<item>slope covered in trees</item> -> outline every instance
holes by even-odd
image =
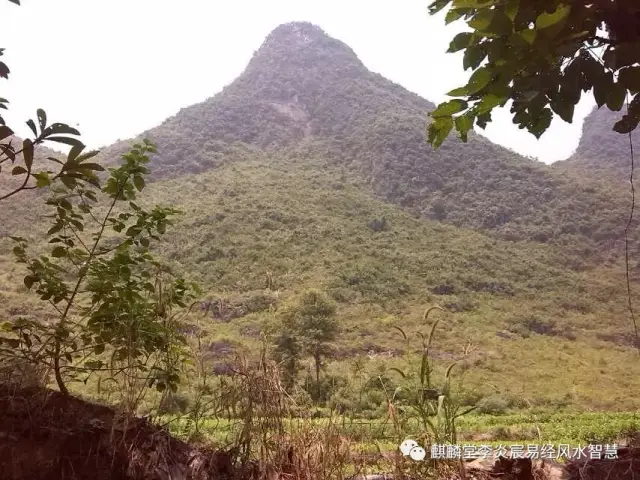
[[[447,327],[437,353],[442,361],[453,359],[468,341],[479,348],[464,366],[472,385],[498,384],[507,393],[557,405],[573,403],[596,408],[638,406],[632,395],[640,376],[628,373],[638,365],[627,361],[633,357],[619,257],[628,207],[626,193],[605,181],[589,179],[578,170],[563,172],[520,156],[473,134],[466,145],[451,137],[435,152],[425,141],[426,114],[433,104],[368,70],[348,47],[308,23],[283,24],[271,33],[237,81],[203,103],[189,107],[139,137],[149,137],[159,148],[150,165],[155,179],[144,202],[174,206],[184,213],[178,226],[168,231],[156,252],[202,285],[216,311],[203,326],[213,359],[231,351],[257,352],[261,334],[269,332],[279,308],[310,287],[323,289],[336,303],[341,332],[330,355],[330,375],[347,377],[347,361],[357,355],[391,353],[374,368],[403,367],[415,360],[415,349],[393,334],[393,325],[418,329],[425,305],[442,304],[447,312]],[[25,314],[46,319],[46,306],[26,299],[20,268],[14,265],[7,235],[40,235],[39,211],[22,197],[1,210],[3,225],[8,225],[0,258],[3,314],[11,319]],[[105,149],[99,158],[112,165],[132,142],[121,142]],[[338,381],[324,393],[336,402],[353,394]],[[593,390],[593,371],[600,371],[601,391]],[[527,385],[515,382],[526,363]],[[566,391],[567,371],[571,371],[573,391]]]
[[[621,134],[611,130],[611,124],[619,119],[622,112],[612,112],[604,107],[599,109],[595,109],[585,118],[581,139],[575,153],[568,160],[558,163],[557,167],[572,167],[584,170],[599,175],[612,177],[619,182],[628,181],[631,171],[631,150],[629,134]],[[635,156],[640,150],[640,132],[636,130],[630,134]]]
[[[241,76],[217,95],[202,103],[184,109],[157,127],[143,134],[155,142],[160,150],[154,171],[159,178],[203,171],[234,160],[238,155],[264,151],[305,161],[320,159],[332,165],[344,167],[347,174],[364,182],[379,197],[402,206],[425,218],[433,218],[460,226],[486,230],[508,240],[528,239],[570,245],[599,262],[621,253],[621,236],[626,214],[626,194],[598,181],[585,178],[578,172],[560,173],[536,161],[524,158],[473,133],[468,144],[450,137],[437,152],[425,142],[426,114],[434,105],[366,68],[347,45],[328,36],[318,27],[303,22],[279,26],[269,35]],[[105,150],[103,158],[111,158],[125,148],[124,143]]]

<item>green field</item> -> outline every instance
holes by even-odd
[[[469,415],[459,420],[459,444],[479,445],[540,444],[568,444],[574,446],[581,445],[623,442],[631,435],[640,430],[640,412],[602,413],[563,413],[543,412],[535,414],[521,412],[504,415]],[[382,420],[357,420],[336,416],[331,418],[307,419],[286,419],[287,428],[293,432],[310,424],[317,428],[326,428],[330,425],[334,426],[342,435],[359,444],[379,444],[385,450],[396,450],[398,435],[390,422]],[[241,422],[228,419],[205,419],[201,425],[201,432],[208,441],[219,444],[232,443],[242,426]],[[188,417],[165,417],[156,418],[158,423],[167,425],[172,433],[183,438],[188,438],[193,432],[193,423]],[[407,436],[418,436],[419,431],[415,422],[407,432]]]

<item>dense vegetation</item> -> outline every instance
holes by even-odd
[[[463,67],[473,71],[466,85],[450,91],[449,96],[458,98],[442,103],[431,114],[433,121],[429,126],[429,142],[437,148],[454,127],[465,142],[467,133],[475,125],[483,129],[491,119],[491,113],[497,106],[504,107],[509,100],[514,123],[539,138],[548,129],[555,114],[567,122],[572,122],[574,110],[584,92],[593,91],[593,97],[599,107],[606,105],[610,111],[620,111],[626,103],[627,107],[612,129],[622,135],[634,131],[640,122],[640,49],[640,8],[635,0],[597,0],[587,3],[562,0],[433,0],[429,6],[431,15],[448,8],[445,20],[446,24],[464,21],[470,30],[457,34],[450,43],[449,52],[464,51]]]
[[[620,115],[603,108],[594,111],[585,119],[581,141],[575,153],[566,161],[553,164],[557,168],[576,167],[588,171],[592,171],[596,174],[602,176],[613,176],[621,183],[628,182],[631,172],[631,155],[629,135],[616,135],[607,130],[606,126],[616,119]],[[634,150],[634,156],[638,151],[640,134],[636,129],[632,134],[632,142]]]
[[[158,145],[155,174],[164,177],[204,171],[243,156],[257,154],[262,150],[302,162],[316,158],[345,169],[345,174],[362,182],[380,198],[390,201],[427,218],[432,218],[459,226],[487,230],[507,240],[529,239],[566,245],[583,259],[585,266],[618,257],[622,250],[621,238],[627,214],[627,192],[588,178],[573,169],[568,175],[522,157],[471,133],[469,144],[451,138],[436,152],[425,141],[424,126],[426,114],[434,105],[366,69],[348,47],[309,24],[283,25],[272,32],[240,77],[216,96],[200,104],[186,108],[154,129],[144,133]],[[123,144],[105,150],[102,158],[109,159],[127,147]]]
[[[624,359],[631,354],[624,300],[617,271],[603,268],[584,274],[565,268],[565,253],[558,248],[533,242],[508,242],[433,221],[423,221],[392,205],[376,200],[342,177],[341,168],[264,157],[239,161],[208,172],[149,184],[143,204],[168,204],[183,212],[175,229],[168,230],[156,253],[169,260],[176,271],[186,272],[207,290],[205,299],[213,303],[205,322],[192,315],[190,322],[201,326],[219,369],[237,352],[255,353],[262,333],[277,329],[276,314],[307,288],[323,288],[338,304],[338,317],[342,330],[327,367],[332,376],[349,378],[349,359],[373,353],[376,358],[367,361],[371,374],[380,366],[404,365],[414,351],[391,326],[417,328],[422,307],[439,303],[449,311],[437,348],[442,359],[457,358],[467,341],[478,347],[469,361],[468,384],[486,390],[485,382],[497,383],[508,395],[524,395],[538,403],[555,402],[604,408],[615,404],[633,406],[632,386],[638,377],[623,375],[630,367]],[[3,257],[3,304],[11,316],[51,316],[49,309],[26,303],[20,273],[9,255]],[[526,381],[514,384],[509,378],[519,376],[522,363],[528,363]],[[386,230],[372,229],[373,220],[385,218]],[[591,388],[595,368],[598,374],[603,390]],[[575,393],[569,394],[564,384],[570,372]],[[33,232],[27,223],[12,233]],[[375,410],[384,406],[379,397]]]
[[[81,352],[85,347],[101,361],[127,356],[130,368],[146,372],[146,361],[168,351],[168,332],[179,332],[192,354],[179,388],[173,362],[163,381],[150,377],[163,392],[135,404],[144,410],[170,414],[189,412],[188,432],[206,430],[213,416],[228,422],[249,418],[236,432],[244,442],[261,436],[256,418],[326,417],[331,410],[349,418],[394,421],[394,435],[429,431],[438,440],[455,441],[452,419],[464,406],[493,416],[520,409],[539,412],[549,409],[637,410],[640,377],[629,330],[619,246],[627,214],[626,196],[614,184],[582,173],[577,167],[549,168],[473,135],[467,144],[449,138],[437,152],[425,143],[424,120],[432,104],[367,70],[348,47],[311,25],[295,23],[276,28],[241,76],[216,97],[188,108],[144,134],[158,147],[134,147],[125,141],[104,149],[96,158],[106,166],[122,165],[111,173],[98,200],[118,197],[117,207],[99,201],[90,211],[61,201],[44,206],[42,191],[24,192],[3,202],[0,216],[0,314],[9,321],[4,328],[42,323],[69,355],[54,349],[47,357],[82,365]],[[70,238],[51,238],[49,211],[55,220],[77,226],[71,212],[109,219],[109,233],[72,231],[79,239],[96,238],[110,260],[96,260],[90,276],[68,250],[51,245]],[[48,301],[58,292],[64,301],[73,281],[82,286],[92,327],[112,318],[82,346],[50,326],[66,316]],[[149,283],[151,267],[166,267],[198,283],[206,292],[188,312],[183,299]],[[105,363],[94,363],[79,370],[97,374],[69,384],[69,390],[111,401],[123,399],[113,373],[99,374]],[[54,264],[67,258],[76,267],[49,277],[57,292],[41,291],[46,278],[31,278],[46,252]],[[625,415],[615,427],[592,431],[608,439],[637,424]],[[557,432],[558,438],[584,439],[593,432]],[[122,171],[127,194],[119,197],[113,184]],[[19,346],[29,353],[35,343],[18,335]],[[432,427],[430,418],[443,416],[445,427]],[[285,415],[283,405],[293,398],[296,404]],[[145,335],[136,334],[136,324],[145,324]],[[154,205],[171,205],[158,215]],[[178,214],[171,228],[163,221]],[[144,181],[149,153],[150,179]],[[181,280],[174,290],[187,294]],[[181,307],[178,321],[170,307]],[[134,188],[145,192],[134,201]],[[466,423],[472,437],[476,423]],[[37,296],[28,291],[37,282]]]

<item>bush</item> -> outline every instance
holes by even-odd
[[[478,306],[477,302],[472,299],[468,297],[460,297],[455,300],[444,305],[449,311],[456,313],[466,312],[475,310]]]
[[[342,377],[337,377],[327,376],[323,377],[318,381],[310,376],[308,375],[304,388],[313,400],[314,404],[319,405],[324,405],[334,394],[336,392],[343,389],[348,388],[348,383],[346,378]]]
[[[158,409],[160,414],[172,414],[185,413],[189,409],[191,402],[189,398],[185,395],[175,393],[168,391],[162,398]]]
[[[375,219],[368,223],[369,228],[375,232],[387,231],[390,228],[386,218],[383,217],[382,219]]]
[[[513,396],[501,394],[495,394],[484,398],[478,402],[478,412],[481,413],[493,415],[501,415],[506,413],[509,409],[521,406],[521,403]]]

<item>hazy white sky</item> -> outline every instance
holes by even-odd
[[[330,35],[349,44],[367,67],[434,102],[444,100],[446,91],[466,83],[469,73],[462,70],[460,54],[444,54],[449,42],[460,26],[444,27],[443,16],[431,17],[426,13],[429,0],[228,0],[23,0],[20,8],[5,0],[0,0],[0,17],[3,21],[0,37],[0,46],[6,48],[4,59],[12,71],[10,80],[0,83],[2,96],[11,100],[10,111],[5,117],[15,126],[34,116],[36,108],[45,108],[50,120],[78,125],[85,143],[94,148],[131,137],[156,125],[182,108],[211,97],[238,76],[268,33],[279,24],[296,20],[310,21],[320,26]],[[577,147],[583,119],[594,103],[589,98],[579,105],[573,125],[557,119],[539,141],[512,124],[508,110],[494,115],[494,121],[485,134],[494,141],[547,162],[565,158]]]

